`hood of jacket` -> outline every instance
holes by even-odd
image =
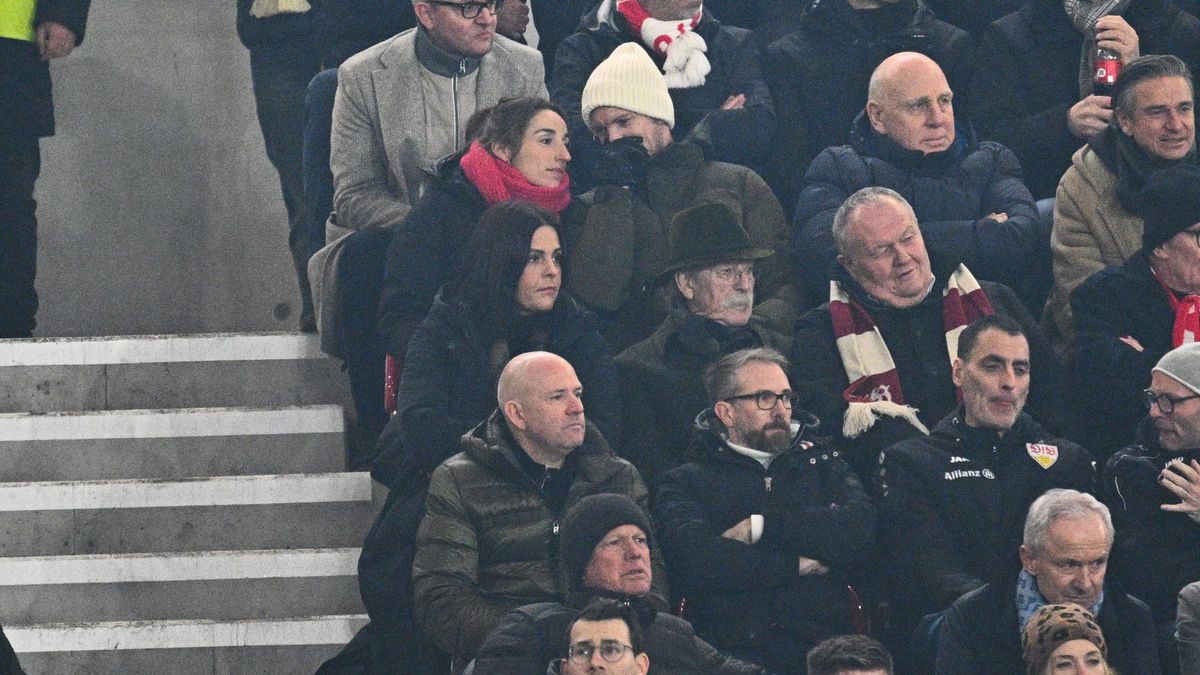
[[[932,153],[925,153],[904,148],[891,139],[877,132],[870,123],[868,116],[864,109],[855,119],[852,126],[850,144],[860,156],[877,158],[897,167],[907,174],[924,177],[939,177],[954,170],[963,160],[979,147],[972,125],[955,119],[955,139],[951,147],[943,151]]]
[[[710,406],[697,415],[694,423],[696,431],[695,441],[700,447],[695,449],[711,458],[721,461],[749,461],[757,464],[757,461],[739,453],[729,446],[728,431]],[[788,447],[776,456],[775,460],[796,451],[806,451],[814,446],[807,433],[819,425],[819,418],[806,410],[795,408],[791,422],[792,438]]]

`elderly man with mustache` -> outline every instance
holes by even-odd
[[[635,465],[652,491],[663,473],[684,461],[696,414],[707,404],[702,378],[703,369],[723,355],[740,349],[768,346],[785,352],[790,344],[785,336],[769,328],[766,321],[753,313],[756,279],[756,261],[772,257],[776,252],[754,244],[732,210],[723,203],[702,203],[679,212],[673,219],[668,236],[667,259],[657,279],[670,298],[668,315],[652,336],[626,349],[615,360],[620,376],[624,409],[620,454]]]
[[[787,378],[788,361],[775,350],[759,348],[736,351],[721,358],[708,368],[703,379],[711,405],[696,418],[698,458],[667,473],[654,503],[657,532],[671,566],[672,586],[687,599],[687,614],[698,635],[722,652],[763,665],[772,673],[803,673],[806,653],[824,639],[853,631],[846,585],[858,582],[874,549],[875,509],[854,472],[827,443],[810,435],[813,417],[794,406],[797,398]]]

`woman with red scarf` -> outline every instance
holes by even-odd
[[[559,215],[570,205],[566,122],[557,106],[543,99],[525,97],[504,100],[492,108],[477,112],[467,124],[467,137],[473,141],[467,151],[446,158],[436,166],[433,180],[405,220],[398,225],[388,250],[383,279],[378,330],[386,351],[397,357],[403,357],[409,337],[429,310],[437,290],[457,274],[464,245],[476,228],[482,214],[490,205],[512,199],[528,202]]]

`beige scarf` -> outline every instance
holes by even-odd
[[[255,18],[262,19],[282,14],[293,13],[304,13],[310,11],[311,7],[307,0],[254,0],[250,10],[250,15]]]

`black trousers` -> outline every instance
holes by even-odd
[[[39,139],[34,136],[0,140],[0,338],[30,337],[35,326],[38,298],[34,285],[37,263],[37,226],[34,190],[41,166]]]
[[[295,268],[301,299],[301,326],[314,326],[312,298],[307,275],[309,252],[303,178],[303,141],[305,125],[305,92],[312,77],[319,71],[319,61],[315,50],[306,45],[296,47],[288,46],[256,48],[250,51],[251,74],[258,118],[268,157],[279,176],[289,227],[288,244]]]

